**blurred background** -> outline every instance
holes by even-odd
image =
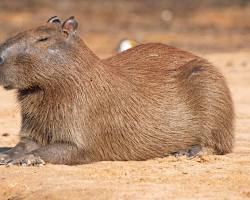
[[[160,42],[180,47],[193,52],[236,51],[250,48],[250,0],[146,0],[56,0],[52,1],[48,0],[0,0],[0,41],[2,42],[8,37],[28,28],[40,25],[46,22],[48,18],[55,15],[59,16],[63,20],[73,15],[77,17],[79,24],[79,34],[89,46],[93,50],[101,57],[105,57],[115,52],[117,46],[120,40],[126,38],[137,40],[139,43],[154,42]]]

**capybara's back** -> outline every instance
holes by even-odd
[[[131,49],[116,56],[106,59],[105,62],[110,64],[115,72],[141,88],[141,90],[152,98],[156,104],[161,105],[158,109],[152,110],[156,115],[160,116],[157,120],[158,124],[157,127],[160,128],[160,123],[164,124],[167,132],[166,135],[172,137],[167,149],[172,151],[176,151],[180,148],[185,149],[189,145],[200,144],[204,147],[209,148],[218,154],[223,154],[231,152],[234,144],[234,111],[233,104],[230,93],[224,78],[217,68],[205,60],[190,53],[166,45],[158,44],[146,44]],[[161,116],[162,111],[165,116]],[[151,124],[154,118],[151,118]]]

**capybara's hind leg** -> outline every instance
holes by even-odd
[[[202,147],[199,145],[194,145],[190,147],[191,148],[181,150],[174,152],[173,152],[167,155],[172,155],[177,157],[182,156],[192,157],[196,155],[202,151]]]

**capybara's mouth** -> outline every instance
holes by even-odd
[[[26,96],[31,94],[36,93],[42,90],[41,89],[38,85],[32,85],[34,86],[30,86],[26,88],[20,89],[18,89],[19,94],[22,96]]]
[[[10,90],[14,89],[14,87],[10,85],[4,85],[3,87],[5,88],[3,89]]]

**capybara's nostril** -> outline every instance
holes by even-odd
[[[0,56],[0,65],[4,63],[4,58]]]

